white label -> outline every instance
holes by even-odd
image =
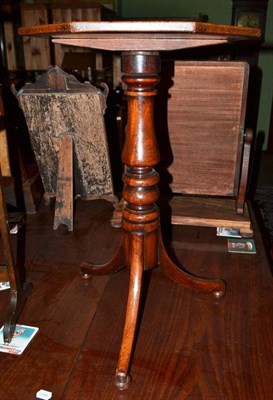
[[[52,398],[52,392],[50,392],[42,389],[40,390],[36,393],[36,398],[40,399],[47,400]]]

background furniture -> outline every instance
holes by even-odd
[[[115,16],[115,12],[95,2],[77,1],[77,3],[69,0],[65,2],[61,1],[33,4],[20,4],[21,24],[24,26],[39,24],[56,23],[71,21],[91,21],[112,20]],[[25,69],[37,71],[47,70],[49,65],[55,65],[62,66],[65,54],[72,52],[78,53],[79,59],[85,53],[89,60],[89,65],[93,71],[103,69],[103,54],[100,52],[95,52],[86,48],[71,48],[71,46],[59,45],[61,44],[54,45],[48,40],[43,40],[40,38],[23,38],[23,45],[25,64]],[[81,74],[80,65],[74,64],[74,68]],[[87,79],[87,68],[85,72]],[[7,33],[10,31],[6,29]]]
[[[173,224],[184,224],[205,226],[237,228],[244,235],[252,235],[251,224],[247,205],[245,201],[250,153],[250,147],[253,135],[252,131],[244,129],[248,85],[249,65],[242,62],[210,62],[206,61],[192,62],[175,62],[173,71],[163,68],[158,107],[161,111],[160,116],[165,111],[167,116],[165,125],[161,118],[158,119],[157,130],[159,138],[159,146],[162,154],[159,169],[161,176],[161,194],[171,189],[174,195],[170,202]],[[166,102],[161,101],[168,97]]]
[[[56,197],[54,225],[55,230],[61,224],[65,224],[69,230],[73,230],[73,204],[74,198],[80,197],[87,200],[101,198],[116,202],[113,188],[103,114],[106,107],[106,101],[108,89],[105,84],[103,92],[91,85],[90,82],[80,83],[74,76],[67,74],[58,67],[50,67],[47,72],[40,76],[35,84],[27,84],[17,93],[17,97],[25,116],[29,131],[33,149],[35,153],[47,198]]]
[[[22,38],[17,34],[18,26],[25,25],[56,23],[72,20],[77,21],[90,21],[111,20],[117,18],[114,9],[114,1],[100,3],[86,0],[74,2],[69,0],[39,1],[16,1],[7,0],[0,4],[0,69],[4,68],[7,79],[21,87],[23,82],[33,82],[37,74],[47,70],[49,65],[57,65],[67,72],[75,74],[81,79],[88,80],[95,84],[99,81],[107,82],[109,87],[120,85],[120,56],[114,57],[108,52],[96,51],[82,47],[74,48],[63,45],[53,45],[50,40],[35,38]],[[0,82],[4,81],[3,76],[0,76]]]
[[[12,167],[9,153],[8,138],[8,133],[5,113],[3,89],[0,83],[0,238],[1,252],[4,262],[0,267],[0,282],[9,282],[10,286],[10,296],[9,307],[5,321],[3,333],[4,337],[4,342],[9,343],[12,339],[17,321],[26,300],[30,296],[32,288],[31,284],[24,283],[23,270],[24,265],[23,242],[23,229],[19,229],[20,225],[23,224],[24,214],[22,209],[18,208],[17,200],[18,200],[17,194],[16,179],[12,175]],[[23,162],[19,154],[18,166],[19,166],[19,177],[22,184],[22,193],[24,200],[25,211],[30,214],[35,213],[38,199],[34,190],[36,179],[35,175],[29,178]],[[5,191],[10,189],[13,193],[13,200],[15,200],[15,211],[8,213],[6,201]],[[17,240],[11,240],[10,227],[17,225],[18,232],[14,236]],[[14,155],[19,153],[17,147]]]
[[[0,83],[0,162],[2,170],[3,182],[4,187],[8,190],[8,200],[11,205],[29,214],[35,214],[40,200],[43,194],[43,190],[39,173],[37,166],[33,163],[26,163],[23,156],[21,146],[21,141],[18,136],[16,137],[10,122],[6,115],[7,104],[10,104],[5,97],[5,92],[4,88]],[[23,129],[19,134],[25,130],[20,124],[19,129]]]
[[[22,309],[27,298],[30,295],[32,288],[31,284],[21,283],[22,271],[18,272],[18,265],[23,264],[23,260],[18,258],[18,254],[14,256],[14,250],[12,246],[12,242],[10,236],[9,217],[7,212],[1,168],[1,163],[0,165],[0,238],[2,246],[5,264],[0,266],[0,281],[10,283],[10,303],[9,308],[5,322],[3,334],[4,334],[4,342],[10,343],[14,332],[17,319]]]
[[[232,15],[232,24],[243,27],[250,27],[257,28],[261,29],[262,33],[262,37],[264,37],[265,32],[266,16],[268,0],[233,0]]]

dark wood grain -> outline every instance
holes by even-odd
[[[140,399],[183,400],[218,399],[229,400],[270,399],[272,384],[271,366],[273,354],[272,331],[273,327],[272,304],[273,282],[271,272],[256,224],[254,226],[257,255],[227,254],[226,239],[216,237],[214,229],[182,226],[174,228],[171,248],[177,259],[187,263],[192,273],[208,276],[220,276],[226,280],[228,289],[224,299],[212,301],[211,296],[187,290],[169,280],[157,269],[144,273],[143,302],[141,308],[141,323],[132,368],[133,383],[127,392],[122,394],[115,387],[114,376],[123,328],[130,271],[125,270],[109,278],[93,277],[90,281],[80,279],[76,262],[86,258],[87,248],[90,257],[102,263],[115,249],[117,243],[109,224],[111,209],[108,202],[80,202],[73,232],[52,231],[53,209],[50,215],[47,208],[40,210],[38,216],[30,216],[27,234],[27,257],[28,277],[34,284],[33,294],[26,304],[20,319],[21,323],[38,326],[40,330],[21,357],[0,353],[0,398],[7,400],[28,400],[35,397],[35,393],[42,388],[53,392],[53,398],[60,400],[89,400]],[[0,292],[0,313],[2,317],[8,291]],[[102,240],[104,244],[102,253],[98,245]],[[166,236],[166,245],[170,243]]]

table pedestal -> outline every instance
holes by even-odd
[[[119,358],[116,373],[116,383],[120,390],[127,388],[130,380],[129,375],[130,362],[134,341],[140,301],[143,272],[152,268],[159,264],[165,274],[170,278],[188,288],[204,292],[212,292],[218,299],[225,293],[225,282],[217,279],[210,280],[197,277],[189,274],[175,265],[168,255],[164,247],[161,235],[159,209],[155,203],[158,199],[159,193],[157,186],[159,175],[153,168],[159,161],[159,155],[154,127],[153,106],[156,93],[155,86],[159,81],[158,73],[160,72],[160,56],[158,51],[125,51],[122,55],[122,62],[123,82],[127,85],[128,117],[125,142],[122,155],[122,160],[125,165],[123,197],[126,203],[123,211],[122,220],[123,235],[121,244],[118,251],[110,262],[104,265],[94,265],[87,263],[81,268],[84,275],[113,273],[125,265],[130,268],[130,282],[125,324]]]

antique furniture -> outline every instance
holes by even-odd
[[[10,104],[10,99],[6,92],[8,90],[4,90],[4,86],[0,85],[0,161],[2,170],[3,184],[5,188],[9,188],[10,199],[13,204],[22,210],[24,209],[27,214],[35,214],[37,210],[38,205],[43,194],[43,189],[38,169],[35,163],[25,162],[22,149],[17,136],[16,133],[21,134],[20,128],[24,129],[20,123],[20,118],[16,123],[19,129],[17,131],[14,125],[12,127],[11,119],[13,115],[13,112],[8,113],[12,107]],[[10,96],[13,96],[10,91]]]
[[[245,237],[253,234],[247,204],[245,200],[251,143],[253,134],[251,130],[244,128],[248,84],[249,66],[243,62],[213,62],[209,61],[187,62],[175,61],[174,68],[171,63],[167,64],[163,75],[158,97],[161,114],[167,122],[167,126],[159,119],[158,130],[158,139],[162,157],[158,170],[162,176],[161,193],[170,189],[175,194],[169,203],[172,210],[172,223],[219,227],[238,228]],[[164,96],[168,97],[164,111],[163,106]]]
[[[8,343],[11,342],[14,332],[17,319],[21,311],[26,300],[30,295],[32,288],[31,284],[27,283],[21,283],[20,275],[17,267],[21,263],[22,265],[22,260],[16,259],[12,245],[10,234],[9,218],[6,206],[3,181],[1,170],[1,163],[0,166],[0,240],[2,245],[5,264],[0,266],[0,282],[9,282],[10,286],[10,305],[7,316],[5,321],[3,335],[4,333],[4,342]]]
[[[109,88],[104,84],[104,91],[99,90],[88,82],[81,83],[72,75],[67,74],[58,67],[50,67],[47,72],[40,76],[35,84],[27,83],[16,95],[25,116],[29,131],[33,149],[35,153],[47,199],[56,196],[54,224],[54,230],[63,223],[71,232],[73,228],[73,206],[74,198],[80,197],[87,200],[101,198],[116,202],[114,195],[103,114],[106,107],[106,100]]]
[[[10,122],[6,114],[4,103],[5,98],[4,93],[4,88],[0,83],[0,162],[2,170],[2,178],[4,187],[9,188],[10,195],[13,197],[12,202],[18,207],[25,210],[27,214],[35,214],[42,194],[42,190],[40,182],[40,177],[38,172],[34,165],[27,166],[23,159],[21,152],[21,149],[11,131]],[[8,151],[12,148],[12,152]]]
[[[130,267],[130,283],[124,331],[116,374],[116,384],[121,389],[125,389],[130,382],[129,371],[138,316],[143,273],[159,264],[164,272],[172,279],[191,289],[213,293],[218,298],[224,294],[226,284],[221,280],[209,280],[190,275],[175,265],[168,256],[162,241],[158,208],[155,203],[160,195],[157,186],[159,176],[154,169],[160,158],[155,134],[153,115],[154,97],[156,93],[155,85],[159,82],[160,62],[160,51],[213,45],[251,38],[259,38],[261,32],[257,29],[242,28],[227,26],[220,26],[204,23],[176,21],[116,21],[112,22],[75,22],[19,28],[20,35],[52,36],[53,42],[75,46],[79,46],[116,51],[122,51],[122,63],[123,81],[127,88],[126,93],[128,100],[128,117],[125,141],[122,154],[123,163],[125,164],[123,197],[126,203],[122,215],[123,238],[119,249],[112,260],[103,266],[87,264],[81,269],[85,274],[102,274],[114,272],[124,265]]]
[[[26,300],[29,296],[32,288],[30,284],[22,283],[22,271],[17,270],[23,263],[24,259],[18,259],[19,252],[15,255],[15,249],[19,248],[19,234],[16,235],[17,237],[16,245],[12,242],[10,234],[10,225],[13,219],[15,221],[15,225],[19,226],[23,219],[22,213],[18,212],[8,213],[6,204],[6,200],[4,191],[10,189],[14,192],[15,180],[12,175],[12,171],[9,153],[5,113],[3,98],[2,85],[0,85],[0,244],[4,260],[4,264],[0,266],[0,282],[9,282],[10,288],[10,304],[3,330],[4,342],[8,343],[11,342],[14,332],[17,319],[20,314]],[[25,169],[22,161],[20,164],[20,173],[22,178],[23,190],[26,212],[31,213],[35,210],[35,203],[32,195],[30,182],[24,174]]]

